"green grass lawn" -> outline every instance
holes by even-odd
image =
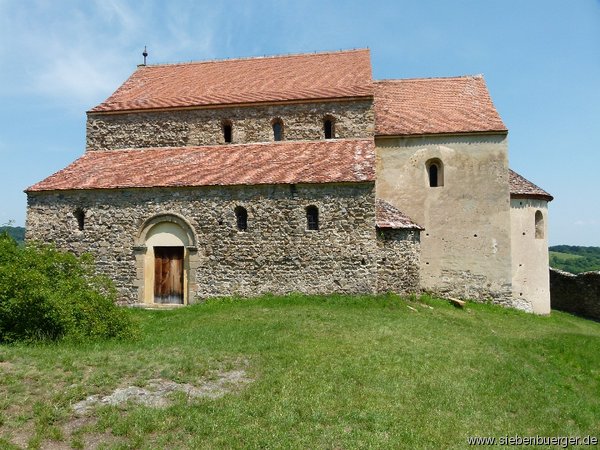
[[[557,312],[546,318],[488,305],[470,304],[462,310],[436,299],[402,300],[394,296],[372,297],[316,297],[290,296],[240,300],[221,300],[170,311],[131,310],[142,330],[136,341],[28,346],[0,346],[1,393],[0,448],[170,448],[329,448],[333,449],[378,448],[436,449],[467,448],[468,435],[600,436],[600,324]],[[115,389],[130,386],[144,387],[154,378],[199,385],[223,372],[241,368],[252,381],[236,387],[220,398],[189,398],[180,392],[172,394],[170,406],[158,409],[131,403],[116,406],[100,405],[83,417],[73,414],[72,405],[93,394],[110,395]]]

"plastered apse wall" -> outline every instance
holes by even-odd
[[[549,273],[547,227],[547,220],[548,216],[547,201],[529,198],[512,198],[511,203],[512,253],[513,283],[513,296],[531,303],[532,311],[539,314],[550,314],[550,307]],[[536,234],[536,222],[535,218],[537,210],[542,214],[541,233]]]
[[[397,207],[426,229],[421,234],[421,284],[424,289],[441,295],[483,300],[490,299],[496,303],[528,309],[528,304],[512,297],[510,216],[507,141],[505,134],[488,135],[376,138],[377,156],[377,172],[376,195]],[[426,163],[433,159],[441,161],[443,168],[443,186],[430,187]]]

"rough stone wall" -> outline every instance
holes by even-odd
[[[379,257],[377,263],[377,293],[393,292],[402,294],[413,293],[419,291],[420,285],[419,281],[420,253],[420,230],[394,229],[378,229],[377,241],[379,249]]]
[[[499,304],[522,308],[528,306],[512,296],[510,216],[507,146],[506,135],[447,136],[419,136],[400,138],[376,138],[377,162],[377,197],[388,201],[425,229],[420,235],[421,261],[420,281],[423,289],[438,295],[485,301],[490,300]],[[429,187],[427,163],[433,160],[442,162],[443,186]]]
[[[141,276],[136,270],[135,242],[145,221],[152,216],[163,213],[173,213],[184,217],[193,227],[198,238],[197,252],[198,264],[195,273],[190,273],[197,290],[190,293],[190,302],[208,297],[234,295],[251,296],[269,292],[277,294],[292,292],[317,293],[374,293],[377,285],[378,251],[374,222],[375,200],[373,183],[354,184],[241,186],[165,189],[140,189],[28,193],[27,239],[56,243],[57,247],[78,253],[91,252],[95,257],[99,271],[114,279],[120,292],[122,302],[137,303]],[[319,207],[320,230],[306,230],[306,209],[309,204]],[[237,231],[234,209],[239,204],[248,210],[248,231]],[[74,214],[76,207],[85,210],[85,228],[80,232]],[[394,285],[399,291],[407,291],[413,288],[398,282]],[[406,248],[407,252],[417,251],[413,244]],[[414,283],[414,277],[407,276],[406,283]],[[405,260],[411,262],[416,257],[410,256]]]
[[[551,268],[549,271],[550,275],[550,286],[551,308],[575,314],[600,321],[600,272],[590,272],[582,273],[577,275]]]
[[[335,123],[335,138],[368,138],[374,135],[374,114],[371,100],[363,101],[348,101],[225,108],[201,109],[154,112],[142,112],[115,114],[88,114],[86,130],[88,151],[151,147],[212,145],[225,143],[222,126],[224,120],[232,121],[232,143],[273,142],[272,120],[279,118],[284,122],[284,140],[315,140],[324,139],[323,120],[325,116],[333,116]]]

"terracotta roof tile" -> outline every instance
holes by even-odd
[[[509,175],[510,191],[511,197],[517,198],[530,197],[544,199],[548,201],[553,201],[553,196],[512,170],[509,170]]]
[[[312,142],[304,141],[294,141],[239,145],[138,149],[88,152],[64,169],[27,189],[27,192],[57,190],[162,187],[224,185],[353,182],[375,181],[375,154],[373,139],[349,139]]]
[[[375,110],[377,135],[408,135],[494,131],[508,131],[493,104],[482,76],[466,76],[462,77],[375,81]]]
[[[399,210],[389,203],[381,199],[376,199],[376,223],[377,227],[382,228],[405,229],[416,229],[423,230],[423,228],[414,222],[407,216]]]
[[[295,100],[372,96],[373,90],[369,49],[347,51],[201,62],[180,64],[140,66],[121,87],[102,103],[89,112],[123,111],[177,107],[185,107]]]

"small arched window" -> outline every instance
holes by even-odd
[[[81,208],[77,208],[74,212],[73,214],[77,221],[79,231],[83,231],[85,226],[85,213],[83,209]]]
[[[431,164],[429,168],[429,179],[430,187],[437,187],[438,185],[438,168],[437,164]]]
[[[335,137],[335,122],[333,118],[334,117],[326,116],[323,121],[324,133],[325,139],[334,139]]]
[[[232,141],[232,123],[230,120],[226,120],[222,122],[222,127],[224,142],[227,143],[231,143]]]
[[[317,207],[313,205],[311,205],[306,208],[307,224],[307,229],[310,230],[318,230],[319,228],[319,212]]]
[[[544,237],[544,220],[543,213],[539,210],[538,209],[535,213],[535,238],[538,239],[543,239]]]
[[[283,122],[280,118],[273,120],[272,124],[274,141],[281,141],[283,140],[284,130]]]
[[[429,184],[430,187],[440,187],[444,185],[444,180],[443,165],[440,159],[435,158],[427,161],[426,166]]]
[[[238,230],[242,231],[246,231],[247,229],[247,220],[248,216],[247,211],[244,207],[238,206],[237,206],[234,211],[235,211],[236,219],[236,225]]]

